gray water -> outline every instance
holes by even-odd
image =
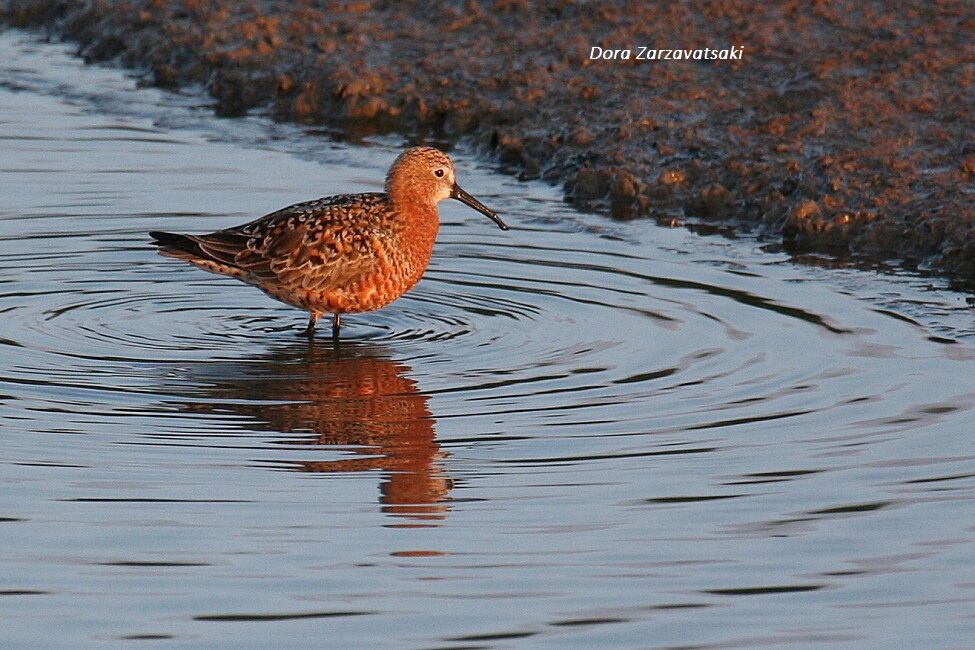
[[[205,231],[240,223],[292,202],[340,192],[376,190],[401,143],[374,139],[354,146],[259,118],[221,121],[211,118],[200,95],[141,90],[119,71],[84,67],[63,48],[7,31],[0,46],[0,646],[107,646],[154,640],[168,647],[311,645],[405,647],[777,647],[970,647],[975,634],[975,470],[971,410],[975,400],[973,313],[962,295],[923,277],[801,265],[753,240],[704,237],[646,222],[617,223],[571,211],[552,188],[501,177],[463,151],[455,153],[461,183],[516,227],[506,234],[460,204],[443,204],[441,237],[430,270],[414,291],[381,312],[347,317],[342,345],[300,337],[304,316],[243,285],[158,256],[147,244],[148,229]]]

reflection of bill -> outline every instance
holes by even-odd
[[[445,475],[441,460],[445,455],[435,441],[434,420],[427,406],[428,399],[409,376],[410,367],[385,357],[375,347],[343,344],[338,349],[312,341],[278,351],[265,357],[207,378],[214,397],[227,398],[227,403],[212,404],[213,410],[247,414],[261,423],[260,427],[290,435],[279,444],[350,447],[358,457],[328,461],[284,461],[280,465],[296,471],[334,473],[380,470],[384,473],[380,488],[384,512],[419,519],[443,519],[447,510],[445,502],[452,481]]]

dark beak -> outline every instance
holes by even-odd
[[[488,217],[492,220],[503,230],[509,230],[509,228],[496,213],[485,206],[471,195],[455,184],[451,192],[451,198],[455,199],[480,212]]]

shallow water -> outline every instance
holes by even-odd
[[[975,388],[972,313],[963,296],[910,275],[880,276],[850,269],[831,273],[761,252],[757,241],[705,238],[643,222],[619,224],[569,211],[550,187],[514,182],[458,153],[459,176],[467,189],[503,214],[516,229],[506,234],[459,204],[442,206],[443,227],[431,270],[414,292],[378,313],[349,317],[338,349],[323,335],[311,344],[299,335],[305,317],[245,286],[157,256],[146,243],[147,229],[206,230],[233,225],[295,201],[346,191],[375,191],[398,146],[377,141],[354,147],[256,120],[216,121],[196,106],[198,98],[141,90],[116,71],[83,67],[62,49],[9,32],[0,36],[0,407],[3,448],[0,469],[0,639],[3,645],[103,645],[141,638],[205,647],[309,643],[402,647],[599,646],[740,646],[964,647],[975,634],[972,410]]]

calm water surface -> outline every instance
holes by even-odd
[[[701,646],[966,647],[975,636],[975,490],[973,314],[962,296],[915,278],[817,270],[759,250],[757,242],[705,238],[643,222],[616,224],[570,211],[547,186],[516,183],[458,153],[462,183],[517,227],[508,234],[457,203],[442,206],[443,226],[432,268],[415,291],[383,311],[348,318],[342,346],[299,336],[305,317],[249,288],[157,256],[147,244],[147,229],[208,230],[233,225],[292,202],[339,192],[376,190],[399,144],[338,145],[321,136],[256,120],[214,121],[189,98],[140,89],[116,71],[84,68],[62,49],[10,32],[0,37],[0,428],[0,645],[106,646],[157,638],[172,646],[216,647],[315,644],[406,647]]]

